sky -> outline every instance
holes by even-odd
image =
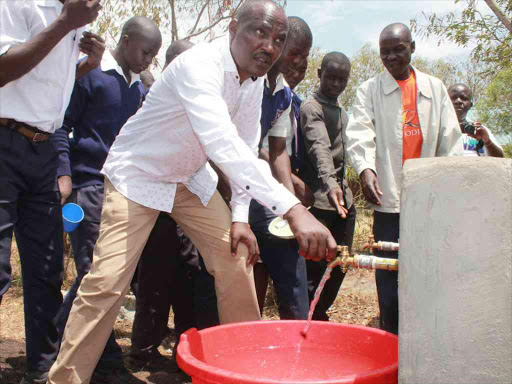
[[[311,28],[314,36],[314,46],[326,51],[336,50],[344,53],[351,58],[365,43],[370,42],[377,48],[379,33],[385,26],[394,22],[401,22],[409,26],[410,20],[419,16],[419,20],[425,24],[426,20],[421,14],[421,12],[443,14],[453,11],[459,12],[463,10],[463,3],[455,4],[455,0],[441,0],[427,1],[403,0],[399,1],[377,0],[288,0],[286,10],[287,16],[297,16],[303,18]],[[438,41],[435,37],[428,40],[416,38],[416,51],[419,55],[434,59],[443,58],[450,60],[458,60],[469,56],[472,47],[466,48],[447,43],[438,46]],[[480,2],[479,9],[486,13],[490,12],[484,2]]]

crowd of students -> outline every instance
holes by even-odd
[[[0,303],[11,282],[10,251],[14,232],[22,265],[27,359],[23,383],[140,383],[125,366],[112,329],[124,297],[131,287],[137,299],[129,362],[132,368],[177,371],[176,362],[159,354],[158,347],[169,332],[167,325],[172,306],[177,336],[191,327],[206,328],[217,324],[261,319],[269,276],[275,285],[281,319],[306,319],[313,294],[338,244],[352,246],[356,215],[352,193],[345,177],[348,163],[358,172],[365,198],[374,208],[374,240],[398,241],[401,173],[404,163],[411,158],[460,155],[503,156],[503,151],[487,128],[465,118],[472,105],[471,90],[463,84],[446,85],[410,65],[415,46],[409,28],[400,22],[386,26],[379,36],[380,55],[386,71],[360,85],[350,117],[338,101],[350,78],[351,62],[342,52],[327,52],[318,71],[320,87],[303,101],[294,90],[305,76],[314,35],[304,19],[287,16],[282,8],[270,0],[247,0],[232,19],[227,37],[208,43],[173,42],[167,50],[164,70],[154,77],[147,69],[162,46],[162,36],[154,21],[136,15],[125,22],[115,50],[108,51],[102,38],[83,29],[101,12],[100,0],[48,0],[0,3]],[[62,204],[75,201],[86,213],[78,229],[69,234],[78,276],[64,299],[60,292],[63,271]],[[397,272],[376,271],[381,328],[398,334]],[[312,318],[325,321],[345,276],[338,267],[328,282]],[[287,219],[296,238],[291,241],[270,235],[269,224],[277,215]],[[78,61],[80,51],[88,56]]]

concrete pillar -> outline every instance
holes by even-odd
[[[405,166],[401,198],[399,276],[399,384],[512,383],[512,297],[511,274],[512,242],[512,161],[508,159],[480,158],[451,158],[409,160]]]

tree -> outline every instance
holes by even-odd
[[[351,72],[348,84],[345,90],[340,97],[339,101],[348,112],[350,112],[355,99],[358,87],[365,81],[375,76],[384,70],[384,69],[378,50],[372,47],[371,43],[366,43],[351,59]],[[465,74],[466,72],[462,66],[459,67],[443,59],[431,60],[421,56],[415,55],[411,63],[419,70],[439,78],[448,86],[457,82],[462,82],[467,83]],[[308,63],[308,67],[305,78],[297,88],[297,93],[304,98],[313,93],[319,86],[319,79],[316,71],[320,68],[322,59],[326,52],[314,48],[311,52]]]
[[[511,20],[512,8],[512,0],[484,0],[492,13],[484,14],[477,8],[478,0],[455,0],[455,3],[462,3],[466,6],[461,13],[451,12],[445,15],[439,15],[435,13],[430,14],[422,13],[423,18],[427,21],[426,25],[421,25],[417,18],[410,21],[412,29],[425,37],[438,36],[440,45],[444,41],[449,41],[465,47],[471,42],[476,45],[472,52],[472,58],[476,61],[482,61],[488,65],[484,73],[494,76],[501,70],[510,67],[512,62],[512,24]]]
[[[93,30],[105,37],[109,48],[113,48],[117,42],[123,23],[129,18],[135,15],[148,17],[155,21],[164,36],[164,42],[182,39],[198,41],[210,41],[226,33],[229,20],[246,0],[102,0],[103,9],[93,26]],[[277,2],[283,5],[287,2],[282,0]]]
[[[500,71],[496,77],[491,82],[480,99],[475,106],[478,118],[488,126],[496,133],[503,136],[507,136],[511,141],[512,137],[512,68]]]

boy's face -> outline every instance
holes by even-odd
[[[286,43],[281,56],[276,64],[278,71],[284,75],[286,75],[292,71],[296,71],[306,63],[307,67],[307,60],[310,52],[311,46],[311,41],[304,39],[298,39],[289,37]]]
[[[305,77],[308,65],[308,61],[304,59],[304,61],[298,68],[294,70],[290,70],[288,73],[284,74],[284,77],[286,81],[290,87],[291,90],[293,90],[301,83],[304,78]]]
[[[326,96],[331,99],[337,99],[340,95],[345,89],[347,85],[350,74],[350,63],[341,63],[330,61],[323,70],[321,69],[318,70],[318,74],[320,79],[320,91]]]
[[[449,88],[448,93],[453,105],[457,115],[459,121],[464,120],[468,112],[472,106],[472,97],[471,92],[468,88],[463,86],[457,85]]]
[[[152,62],[155,56],[157,55],[162,43],[161,39],[141,36],[138,36],[131,38],[125,35],[123,43],[125,45],[124,54],[124,58],[131,71],[138,74],[147,69]]]

